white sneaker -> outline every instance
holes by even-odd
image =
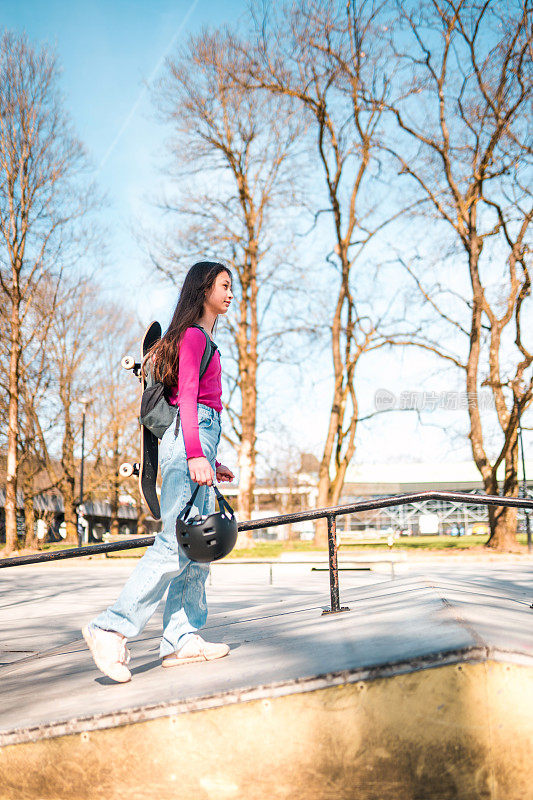
[[[82,634],[89,649],[96,665],[105,675],[118,682],[128,682],[131,678],[131,673],[126,665],[130,659],[130,653],[126,645],[126,639],[119,633],[112,631],[107,631],[91,625],[87,625],[82,630]]]
[[[162,667],[169,667],[187,663],[203,661],[211,661],[226,656],[230,649],[228,645],[223,643],[212,643],[204,641],[200,635],[195,635],[188,639],[186,643],[178,651],[163,657],[162,662]]]

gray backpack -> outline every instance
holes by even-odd
[[[146,387],[141,397],[140,423],[154,434],[160,440],[170,425],[175,421],[175,436],[179,431],[179,420],[178,407],[170,404],[168,400],[168,390],[160,381],[154,381],[151,371],[146,370]],[[206,341],[204,352],[201,360],[199,374],[200,380],[205,373],[215,352],[218,348],[203,328],[198,325],[192,325],[204,333]]]

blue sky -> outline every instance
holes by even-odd
[[[205,26],[236,23],[246,12],[246,1],[185,0],[88,0],[0,0],[0,28],[25,30],[32,41],[47,43],[55,48],[62,70],[61,86],[69,114],[95,168],[98,183],[107,198],[106,218],[108,226],[107,258],[110,290],[123,296],[145,321],[158,317],[165,324],[175,293],[147,280],[146,257],[133,236],[136,225],[150,219],[152,213],[148,200],[163,183],[161,168],[167,131],[156,121],[146,82],[159,78],[165,57],[175,46]],[[358,461],[443,458],[451,461],[470,458],[468,442],[454,438],[452,427],[465,428],[457,413],[447,418],[451,423],[447,432],[430,424],[436,416],[427,416],[427,426],[420,426],[414,413],[391,413],[360,427]],[[295,387],[294,375],[278,376],[276,420],[272,420],[272,449],[280,448],[280,440],[320,454],[326,427],[330,395],[329,360],[323,377],[310,371],[308,385]],[[365,362],[358,382],[365,399],[361,413],[371,411],[373,394],[381,386],[399,394],[404,389],[463,389],[459,382],[441,372],[443,366],[412,350],[400,353],[380,353]],[[274,429],[277,418],[283,427],[281,435]],[[301,405],[301,394],[309,396],[309,403]],[[441,413],[437,422],[447,424]]]
[[[160,170],[165,132],[155,120],[146,82],[160,76],[164,59],[178,43],[204,26],[236,21],[245,10],[243,2],[220,3],[209,0],[157,0],[149,3],[139,0],[91,0],[87,2],[54,0],[0,0],[0,27],[18,31],[25,30],[32,41],[46,43],[55,48],[62,71],[61,86],[65,96],[65,105],[96,170],[97,180],[107,199],[106,218],[109,224],[108,251],[113,275],[118,285],[126,279],[133,280],[134,289],[143,279],[143,254],[131,235],[135,221],[147,213],[146,199],[161,180]],[[161,305],[166,303],[155,291]]]

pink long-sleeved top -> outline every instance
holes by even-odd
[[[198,328],[190,327],[183,334],[179,348],[179,364],[178,385],[171,390],[169,401],[172,405],[178,405],[187,458],[204,457],[200,441],[199,432],[197,404],[201,403],[210,407],[217,411],[222,411],[221,396],[222,391],[221,382],[221,367],[219,351],[216,350],[203,377],[199,379],[200,366],[206,343],[205,336]]]

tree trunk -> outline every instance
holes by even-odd
[[[117,536],[119,533],[118,506],[119,506],[120,479],[118,470],[120,463],[119,440],[118,417],[114,423],[113,438],[113,472],[111,481],[112,485],[111,498],[111,507],[110,532],[112,536]]]
[[[31,496],[27,498],[25,495],[24,502],[25,530],[25,540],[24,544],[25,548],[35,548],[38,546],[38,542],[35,530],[35,514],[33,497]]]
[[[70,418],[67,412],[65,423],[65,433],[63,443],[62,465],[63,469],[63,477],[61,481],[61,490],[64,506],[64,519],[66,526],[66,534],[65,541],[70,544],[77,545],[78,541],[77,520],[75,489],[74,462],[73,453],[73,444],[70,429]]]
[[[17,501],[18,465],[18,447],[19,429],[18,425],[19,407],[18,391],[19,387],[20,333],[19,305],[16,297],[12,295],[11,331],[9,381],[8,439],[5,512],[6,540],[6,552],[10,553],[17,549],[18,545],[17,532]],[[13,295],[18,294],[18,274],[13,274]]]
[[[237,515],[241,521],[250,519],[253,506],[253,492],[255,485],[255,471],[256,453],[255,449],[256,403],[256,389],[255,380],[247,385],[242,393],[243,410],[241,416],[241,426],[242,434],[240,439],[238,451],[239,479],[237,502]],[[250,532],[239,533],[238,547],[244,547],[251,546],[253,539]]]
[[[237,505],[239,518],[243,520],[249,520],[253,506],[253,487],[255,480],[255,456],[253,444],[253,440],[243,436],[239,445],[238,457],[239,471],[239,483]]]
[[[332,484],[329,469],[329,465],[331,458],[331,449],[328,460],[327,445],[319,468],[317,508],[322,508],[331,506],[335,504],[332,495]],[[318,519],[315,524],[315,535],[314,542],[319,547],[326,547],[328,542],[327,519]]]
[[[512,551],[517,549],[516,535],[517,529],[517,509],[509,507],[491,506],[489,509],[489,519],[491,534],[485,546],[498,551]]]
[[[488,494],[499,495],[499,485],[496,477],[497,465],[492,467],[485,451],[481,416],[479,409],[478,382],[482,324],[482,309],[487,307],[481,282],[479,276],[479,259],[482,247],[477,234],[471,229],[469,239],[469,269],[473,294],[472,312],[469,353],[466,372],[466,383],[472,453],[477,467],[481,474],[485,490]],[[493,550],[506,551],[516,549],[517,512],[515,508],[489,506],[490,537],[485,545]],[[499,347],[494,347],[494,328],[497,320],[491,320],[492,333],[493,339],[489,358],[492,383],[492,388],[502,432],[508,438],[510,425],[515,426],[516,415],[510,415],[504,407],[498,410],[499,394],[501,390],[499,383]],[[518,442],[516,427],[505,446],[505,463],[506,469],[502,495],[508,497],[518,497],[517,465],[518,461]]]
[[[61,483],[61,492],[63,497],[66,528],[66,542],[74,545],[78,544],[77,514],[75,492],[75,482],[74,441],[70,412],[70,398],[68,386],[62,384],[60,391],[64,417],[64,430],[62,446],[62,457],[61,461],[63,476]]]
[[[320,466],[319,473],[317,507],[320,508],[338,506],[344,483],[347,468],[354,453],[355,449],[355,430],[357,422],[357,417],[353,415],[351,423],[353,427],[353,432],[351,432],[349,444],[345,454],[340,463],[336,463],[335,478],[331,479],[329,471],[329,462],[326,461],[327,453],[325,452]],[[315,542],[318,546],[322,547],[326,546],[328,541],[327,528],[327,522],[324,518],[316,521],[315,528]]]
[[[488,548],[499,551],[517,551],[517,546],[516,536],[517,532],[517,520],[518,512],[516,508],[508,507],[490,506],[489,511],[490,536],[486,544]],[[505,463],[505,477],[503,491],[503,496],[515,498],[519,496],[519,489],[517,476],[518,456],[518,438],[516,433],[511,443]]]
[[[256,364],[254,354],[247,352],[244,356],[244,373],[246,377],[245,381],[241,383],[242,408],[241,413],[241,436],[238,453],[239,475],[239,487],[237,504],[239,517],[243,520],[249,520],[253,506],[253,492],[255,485],[255,474],[256,452],[255,448],[256,436],[256,412],[257,398],[256,375]]]
[[[65,542],[73,545],[77,545],[78,541],[76,504],[75,491],[75,482],[73,477],[65,477],[61,482],[61,489],[64,505],[64,519],[66,526],[66,535]]]
[[[31,468],[31,464],[25,463],[23,470],[23,484],[24,506],[25,528],[25,533],[24,548],[38,548],[38,542],[35,527],[34,492],[34,487],[33,476]]]
[[[32,446],[35,440],[35,435],[32,423],[32,413],[30,409],[26,407],[24,431],[25,448],[26,452],[23,455],[20,466],[22,475],[22,484],[24,503],[25,532],[24,543],[25,548],[38,548],[38,540],[35,528],[35,511],[34,507],[35,485],[35,479],[37,463],[37,459],[32,457]],[[26,387],[22,387],[24,402],[26,405],[27,395]]]
[[[137,507],[138,516],[137,517],[137,525],[136,534],[142,536],[146,536],[148,532],[145,524],[146,516],[142,504],[138,504]]]
[[[241,278],[242,292],[240,307],[240,321],[238,337],[239,361],[239,382],[241,394],[241,434],[238,453],[239,473],[239,485],[237,503],[238,515],[241,520],[250,520],[253,504],[253,491],[255,487],[257,391],[257,339],[258,333],[257,310],[257,256],[253,233],[253,220],[248,219],[249,245],[248,259]],[[252,540],[249,534],[241,535],[241,544],[248,543]]]

